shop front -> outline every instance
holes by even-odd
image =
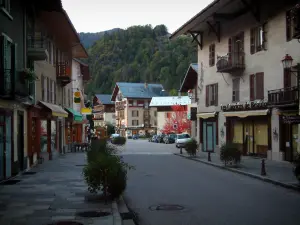
[[[199,113],[197,114],[197,118],[199,118],[200,136],[200,147],[203,152],[215,152],[219,141],[218,134],[218,113],[216,112],[206,112],[204,113]]]
[[[66,132],[65,133],[65,138],[68,142],[67,143],[69,144],[74,142],[77,143],[82,143],[83,141],[83,118],[82,114],[71,108],[66,108],[66,112],[67,110],[69,114],[68,117],[68,123],[67,127],[65,127]],[[70,137],[70,134],[72,134],[72,137]]]
[[[232,142],[238,144],[239,148],[243,155],[258,156],[263,157],[267,157],[268,151],[271,147],[271,115],[269,114],[269,110],[266,103],[249,103],[234,105],[221,106],[221,110],[223,111],[223,115],[226,119],[226,142]]]

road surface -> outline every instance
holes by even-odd
[[[271,184],[248,177],[189,160],[171,154],[178,151],[173,144],[168,145],[153,143],[143,140],[129,140],[123,150],[124,159],[128,162],[136,167],[136,170],[130,171],[127,189],[124,196],[126,201],[130,208],[138,214],[139,221],[139,225],[255,225],[299,225],[300,194]],[[185,208],[182,210],[167,211],[163,210],[152,210],[159,205],[178,205]]]

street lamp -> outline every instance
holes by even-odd
[[[293,61],[293,58],[288,54],[286,54],[284,58],[281,60],[283,65],[283,68],[286,69],[291,70]]]

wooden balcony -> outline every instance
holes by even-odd
[[[0,98],[5,99],[13,99],[14,97],[15,84],[15,80],[14,71],[10,69],[5,69],[1,71],[0,72]]]
[[[224,73],[230,73],[243,72],[241,71],[245,70],[245,53],[243,52],[233,52],[228,54],[224,56],[217,56],[217,61],[216,65],[217,69],[217,72]]]
[[[71,82],[71,67],[68,62],[58,62],[56,66],[56,72],[57,80],[62,84],[60,85],[64,86]]]
[[[37,34],[32,34],[27,36],[27,54],[28,58],[34,61],[39,61],[46,60],[48,57],[47,45],[47,41],[46,37],[39,33]]]
[[[272,90],[268,91],[268,101],[270,105],[278,106],[283,105],[281,106],[298,105],[299,101],[299,92],[298,87],[289,87],[291,88],[287,88]]]

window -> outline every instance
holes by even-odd
[[[292,40],[295,36],[297,34],[299,34],[300,30],[300,14],[299,9],[293,12],[293,10],[290,10],[286,12],[286,40],[288,41]]]
[[[132,117],[138,117],[139,115],[139,111],[135,110],[133,111],[132,112]]]
[[[132,125],[134,126],[138,126],[139,125],[139,121],[137,120],[132,120]]]
[[[266,41],[267,43],[266,36],[266,24],[263,24],[263,25],[253,28],[250,31],[250,53],[253,54],[260,51],[265,50],[266,50]]]
[[[209,66],[214,66],[215,64],[215,44],[211,44],[209,47]]]
[[[133,100],[133,106],[137,106],[137,100]]]
[[[157,111],[154,111],[154,117],[157,117]]]
[[[214,84],[210,85],[207,85],[206,88],[206,107],[211,106],[217,106],[218,104],[218,84]]]
[[[236,102],[240,101],[240,78],[235,78],[237,79],[233,79],[232,82],[232,86],[233,90],[232,95],[232,102]]]
[[[258,73],[250,75],[250,101],[257,100],[261,99],[260,100],[264,99],[264,73]]]
[[[10,0],[0,0],[0,7],[4,8],[9,14],[10,12],[10,7],[11,9],[10,4]]]

